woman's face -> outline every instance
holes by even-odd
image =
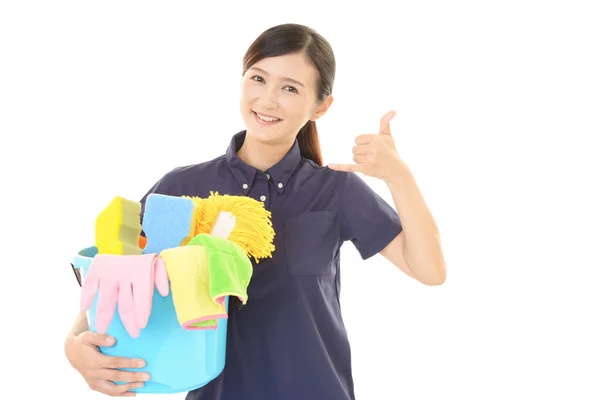
[[[322,105],[317,104],[317,93],[318,71],[306,59],[304,54],[295,53],[276,57],[262,59],[251,67],[242,78],[240,108],[247,130],[247,135],[262,142],[278,143],[291,142],[309,119],[315,120],[323,114],[326,108],[325,101]]]

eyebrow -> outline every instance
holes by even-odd
[[[282,79],[296,84],[305,88],[305,86],[300,82],[296,80],[291,78],[283,77]],[[249,69],[252,69],[262,73],[266,75],[270,75],[268,72],[260,68],[256,67],[252,67]]]

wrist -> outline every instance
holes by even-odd
[[[396,163],[390,168],[390,172],[384,180],[388,187],[402,186],[409,182],[413,179],[412,175],[409,169],[405,163],[399,158]]]

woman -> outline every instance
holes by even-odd
[[[226,365],[222,374],[207,385],[188,394],[188,400],[235,400],[244,399],[277,400],[310,399],[345,400],[354,399],[350,349],[339,305],[339,251],[343,242],[351,241],[364,260],[379,253],[408,275],[427,285],[439,285],[445,280],[445,267],[436,226],[408,169],[396,152],[389,124],[395,113],[388,113],[382,118],[379,132],[358,136],[353,150],[355,164],[323,167],[315,123],[331,106],[335,67],[334,55],[327,41],[310,28],[293,23],[271,28],[258,37],[245,54],[240,108],[247,129],[234,135],[225,154],[213,160],[172,170],[160,179],[142,199],[142,205],[149,193],[207,197],[212,190],[224,194],[243,194],[261,201],[271,213],[276,236],[273,257],[256,264],[248,291],[249,301],[243,308],[232,307],[229,314]],[[110,338],[89,332],[85,315],[81,315],[66,342],[66,353],[71,363],[84,377],[92,389],[111,395],[133,395],[129,390],[141,386],[148,377],[140,373],[119,371],[115,368],[137,368],[144,361],[108,357],[98,352],[97,346],[111,345]],[[356,172],[383,179],[391,191],[398,213],[367,186]],[[117,386],[109,381],[129,382]]]

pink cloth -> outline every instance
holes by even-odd
[[[161,296],[167,296],[169,292],[169,283],[164,260],[154,254],[125,255],[98,254],[93,258],[83,283],[80,304],[81,312],[87,312],[91,306],[97,294],[98,298],[96,306],[96,331],[101,334],[106,333],[118,305],[119,315],[127,332],[134,338],[138,337],[141,329],[145,328],[150,316],[155,285]]]

